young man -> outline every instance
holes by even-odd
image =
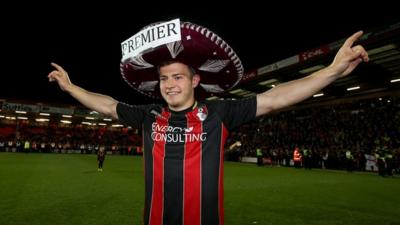
[[[304,78],[285,83],[257,96],[238,100],[224,100],[197,102],[195,98],[195,89],[206,75],[199,73],[206,67],[195,65],[192,61],[177,57],[174,53],[172,58],[166,58],[164,62],[159,61],[157,69],[159,76],[159,91],[168,106],[154,105],[133,106],[122,103],[108,96],[90,92],[71,83],[67,72],[59,65],[52,63],[55,68],[48,76],[50,81],[56,81],[62,90],[67,92],[88,108],[119,120],[123,124],[134,127],[141,127],[143,131],[145,174],[145,199],[144,224],[158,225],[166,224],[203,225],[223,225],[223,163],[224,145],[228,131],[257,117],[294,104],[303,100],[313,95],[332,82],[351,73],[361,61],[368,61],[368,54],[361,45],[353,46],[354,42],[361,36],[363,32],[357,32],[347,39],[340,49],[331,65]],[[236,56],[232,56],[232,52],[213,35],[206,35],[224,48],[229,57],[225,62],[231,60],[237,63]],[[186,51],[191,47],[184,42],[198,37],[196,33],[190,33],[190,38],[182,39],[181,43]],[[151,55],[145,60],[150,60],[164,52],[157,54]],[[203,30],[189,27],[191,32]],[[214,56],[223,53],[213,50]],[[218,71],[209,66],[207,71]],[[140,60],[135,58],[136,62],[145,59],[144,54]],[[128,64],[121,68],[129,68]],[[141,65],[148,65],[140,61]]]

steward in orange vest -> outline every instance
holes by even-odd
[[[296,146],[293,153],[293,159],[295,168],[300,168],[301,166],[301,156],[299,148]]]

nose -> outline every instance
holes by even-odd
[[[170,89],[168,88],[173,88],[175,85],[175,83],[173,79],[166,79],[165,81],[164,79],[164,84],[165,88]]]

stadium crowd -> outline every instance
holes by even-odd
[[[227,149],[227,158],[231,160],[238,160],[242,157],[256,157],[256,149],[261,148],[266,163],[273,165],[290,165],[295,147],[299,148],[302,158],[302,166],[309,168],[349,169],[365,170],[369,156],[386,158],[398,171],[400,158],[400,103],[398,98],[383,98],[360,100],[344,103],[290,110],[283,112],[262,117],[251,123],[242,126],[232,133],[227,142],[227,146],[235,146]],[[233,145],[239,141],[241,145]]]
[[[290,109],[283,112],[267,115],[240,127],[230,134],[226,146],[226,160],[240,161],[241,157],[259,157],[261,149],[264,164],[287,166],[293,166],[293,152],[297,147],[301,156],[301,166],[308,168],[344,169],[365,171],[369,162],[371,156],[377,163],[381,158],[388,165],[398,172],[400,159],[400,103],[398,98],[379,98],[351,101],[351,102]],[[102,146],[109,152],[113,154],[141,154],[141,135],[135,130],[126,128],[94,127],[79,124],[60,127],[54,124],[37,126],[27,123],[21,123],[17,126],[8,124],[0,123],[0,151],[12,152],[75,153],[97,154],[98,149]],[[369,170],[377,170],[373,168]]]
[[[121,128],[91,127],[80,124],[68,126],[60,127],[54,124],[46,126],[37,126],[26,123],[21,123],[17,126],[8,125],[1,124],[0,129],[0,151],[7,152],[46,153],[75,153],[96,154],[100,147],[104,147],[105,150],[113,154],[141,154],[141,137],[133,130],[125,128]]]

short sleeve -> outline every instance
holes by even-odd
[[[117,109],[118,119],[120,123],[126,126],[130,126],[136,128],[140,128],[145,116],[145,107],[143,106],[135,106],[120,102],[120,103],[117,104]]]
[[[256,118],[256,110],[257,104],[255,95],[251,97],[238,100],[216,100],[214,104],[212,104],[221,118],[224,124],[229,131],[235,128]]]

